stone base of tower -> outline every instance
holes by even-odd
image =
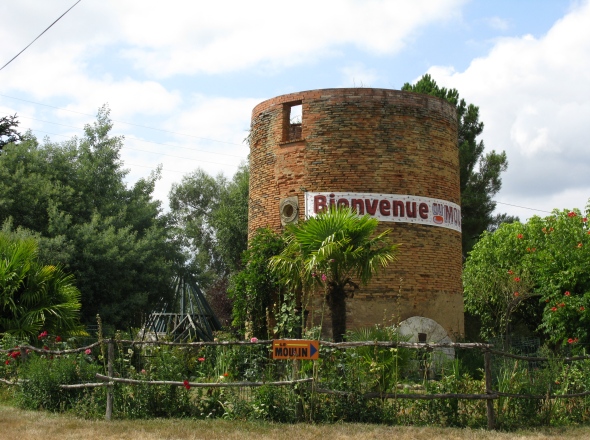
[[[402,297],[396,294],[382,294],[378,295],[360,294],[346,300],[347,320],[347,330],[351,330],[366,327],[371,327],[376,324],[397,326],[401,322],[411,317],[420,316],[434,320],[443,327],[450,339],[454,341],[461,340],[464,334],[463,297],[461,293],[431,293],[428,301],[418,301],[416,296]],[[322,326],[321,338],[325,340],[332,340],[332,334],[330,313],[322,298],[316,297],[309,308],[308,325]]]

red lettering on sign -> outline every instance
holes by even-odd
[[[326,204],[327,200],[325,196],[320,195],[316,195],[315,197],[314,195],[314,213],[317,213],[325,210],[327,205]]]
[[[379,202],[379,206],[380,214],[383,216],[389,216],[390,214],[390,202],[386,200],[382,200]]]
[[[407,217],[411,218],[415,218],[417,217],[416,208],[416,202],[411,202],[407,201],[406,204]]]
[[[352,199],[351,201],[352,205],[352,209],[358,214],[360,215],[364,215],[364,200],[362,199]]]
[[[402,201],[395,200],[394,202],[393,200],[393,216],[399,216],[403,217],[405,216],[404,211],[404,205]]]
[[[338,207],[349,207],[349,203],[348,199],[343,198],[339,198],[337,203]]]
[[[375,215],[377,208],[378,204],[378,200],[374,200],[371,202],[370,203],[369,199],[365,199],[365,204],[367,213],[371,215]]]
[[[419,208],[419,214],[420,218],[425,219],[429,218],[428,217],[429,208],[427,204],[425,203],[420,203]]]

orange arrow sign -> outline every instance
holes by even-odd
[[[280,339],[278,340],[273,340],[272,353],[273,359],[292,359],[313,360],[317,360],[319,357],[319,341],[313,340],[292,340]]]

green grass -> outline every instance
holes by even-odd
[[[590,427],[553,428],[505,433],[466,429],[426,427],[392,427],[380,425],[351,424],[339,423],[330,425],[257,423],[223,420],[156,419],[150,420],[117,420],[109,422],[102,420],[87,420],[78,418],[73,415],[21,410],[1,402],[0,407],[0,438],[26,440],[52,439],[57,438],[61,440],[80,439],[88,440],[111,439],[137,439],[154,440],[158,439],[249,440],[310,440],[314,439],[331,440],[369,440],[391,438],[400,440],[419,439],[432,440],[436,439],[481,440],[528,439],[590,439]]]

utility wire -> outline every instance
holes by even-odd
[[[136,140],[142,142],[165,146],[175,148],[179,148],[188,150],[194,152],[199,152],[211,154],[227,156],[240,158],[244,160],[244,155],[239,155],[224,153],[214,152],[206,150],[200,150],[189,147],[187,147],[165,143],[156,142],[127,135],[124,135],[126,139]],[[80,128],[75,126],[48,121],[30,117],[24,116],[20,113],[19,118],[33,120],[50,124],[55,125],[82,130],[84,130]],[[38,131],[48,133],[41,130],[37,130],[31,129],[34,131]]]
[[[3,66],[0,68],[0,72],[2,70],[21,54],[29,47],[48,30],[64,16],[75,6],[82,0],[79,0],[73,5],[59,17],[48,27],[40,34],[30,43],[9,61]]]
[[[525,207],[517,205],[507,203],[496,201],[496,203],[509,206],[525,209],[535,211],[547,213],[552,213],[551,211],[547,211],[534,208]]]
[[[141,128],[183,136],[226,144],[243,146],[243,143],[237,144],[239,143],[223,141],[210,138],[201,137],[193,135],[166,130],[142,125],[119,120],[112,119],[113,122],[121,123]],[[14,97],[2,94],[0,96],[7,98],[38,105],[65,111],[95,118],[96,115],[89,114],[81,112],[63,108],[37,102]]]
[[[129,147],[127,146],[122,146],[121,148],[126,150],[130,150],[137,151],[164,156],[183,159],[188,160],[205,163],[220,165],[226,166],[239,167],[239,165],[209,161],[205,160],[186,157],[173,155],[165,153],[157,152]],[[47,134],[55,136],[68,137],[70,136],[34,129],[33,132],[38,132]]]

